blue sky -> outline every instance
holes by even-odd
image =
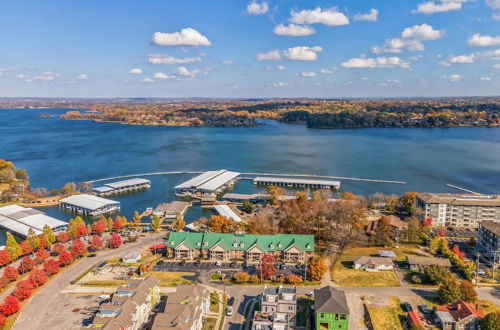
[[[279,0],[255,1],[221,0],[214,1],[202,0],[177,1],[171,0],[78,0],[12,1],[0,0],[0,96],[113,97],[371,97],[493,95],[500,95],[500,0],[403,0],[297,1]]]

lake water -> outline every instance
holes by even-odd
[[[66,109],[0,109],[0,157],[14,162],[16,166],[27,170],[33,187],[59,188],[69,181],[78,182],[121,175],[162,171],[227,169],[242,172],[297,173],[405,181],[409,184],[403,185],[346,181],[341,181],[341,191],[351,191],[357,194],[372,194],[378,192],[401,194],[406,191],[459,192],[445,185],[451,184],[482,193],[500,193],[500,128],[467,127],[422,129],[418,128],[390,129],[362,129],[330,130],[310,129],[302,125],[289,125],[267,120],[257,127],[246,128],[184,127],[162,127],[130,126],[113,123],[97,123],[86,121],[64,121],[57,118]],[[147,177],[152,180],[151,190],[111,198],[121,201],[122,214],[130,218],[135,210],[143,211],[147,207],[174,200],[173,187],[194,175],[164,175]],[[234,187],[234,192],[248,192],[260,190],[252,186],[251,181],[242,181]],[[67,220],[73,216],[56,208],[44,209],[50,215]],[[188,223],[203,215],[211,215],[193,207],[186,217]],[[42,119],[38,116],[43,113],[51,113],[55,118]]]

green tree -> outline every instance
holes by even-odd
[[[158,231],[161,225],[162,221],[157,215],[152,215],[151,218],[151,227],[154,231]]]
[[[407,219],[408,226],[406,230],[405,229],[405,234],[407,241],[413,243],[417,243],[419,242],[423,232],[423,227],[421,223],[417,218],[413,216]]]
[[[414,192],[407,192],[399,198],[398,206],[401,211],[406,212],[411,215],[415,212],[417,206],[416,197],[416,193]]]
[[[427,282],[431,284],[439,284],[444,278],[448,278],[454,275],[447,269],[443,267],[436,265],[430,265],[424,269],[424,274],[426,281]]]
[[[392,246],[394,242],[393,242],[391,237],[392,237],[393,232],[391,227],[387,218],[383,216],[379,221],[378,224],[374,238],[374,243],[376,244],[374,245],[387,247],[388,246]]]
[[[47,225],[46,224],[43,228],[43,234],[47,242],[49,248],[56,240],[56,238],[51,228]]]
[[[77,224],[75,220],[74,219],[70,219],[69,224],[68,222],[68,227],[67,232],[70,237],[73,238],[77,237]]]
[[[440,247],[440,239],[437,237],[432,237],[434,238],[430,239],[428,243],[429,251],[432,254],[436,254],[438,251]]]
[[[253,204],[248,200],[244,200],[242,206],[243,210],[248,213],[250,213],[254,212],[255,208],[255,205]]]
[[[461,299],[461,294],[460,287],[457,280],[453,277],[449,278],[444,278],[441,283],[438,290],[438,298],[440,302],[446,304],[455,302]]]
[[[484,330],[496,330],[500,329],[500,312],[498,311],[487,314],[482,321],[481,325],[481,329]]]
[[[23,254],[23,250],[22,249],[15,239],[13,235],[9,233],[7,233],[6,245],[5,249],[8,253],[11,259],[15,260]]]
[[[477,298],[477,293],[472,283],[466,280],[463,280],[460,285],[461,299],[467,302],[472,303],[476,302]]]
[[[35,232],[31,227],[28,231],[28,235],[26,236],[26,240],[27,242],[30,246],[33,251],[36,251],[38,248],[40,244],[40,240],[38,236],[37,236]]]

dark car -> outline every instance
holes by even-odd
[[[404,312],[408,312],[413,311],[411,304],[407,302],[403,302],[405,303],[402,303],[401,308],[402,308]]]
[[[232,306],[234,303],[234,299],[235,301],[234,297],[230,297],[227,302],[228,306]]]
[[[231,268],[237,267],[236,266],[237,263],[234,261],[230,263],[229,266]]]
[[[431,310],[424,304],[420,304],[422,305],[418,305],[418,307],[422,313],[427,314],[431,312]]]
[[[96,254],[94,253],[90,254],[89,253],[88,257],[96,257]]]
[[[162,265],[164,263],[163,260],[159,260],[157,263],[157,265]]]
[[[179,266],[184,266],[186,263],[185,259],[184,261],[183,259],[179,264]]]
[[[194,266],[198,266],[202,263],[201,262],[200,260],[196,260],[194,263]]]

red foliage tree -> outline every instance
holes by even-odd
[[[77,237],[79,237],[87,235],[87,230],[85,224],[80,223],[78,224],[77,225]]]
[[[113,228],[116,230],[120,230],[124,227],[123,226],[121,219],[117,216],[113,224]]]
[[[87,248],[84,242],[79,238],[75,238],[73,241],[73,243],[71,249],[71,254],[72,254],[74,258],[78,258],[86,254],[87,252]]]
[[[0,329],[4,329],[3,328],[5,325],[6,321],[6,317],[2,314],[0,314]]]
[[[20,300],[23,300],[30,297],[32,293],[33,287],[32,283],[28,280],[22,280],[17,283],[12,295]]]
[[[20,243],[20,247],[21,247],[23,251],[23,255],[27,255],[32,253],[33,251],[33,250],[29,244],[28,242],[24,241]]]
[[[21,259],[20,267],[19,265],[19,271],[20,273],[24,273],[33,269],[35,265],[35,261],[28,256],[26,256]]]
[[[104,232],[105,230],[105,226],[103,222],[99,220],[99,221],[94,222],[92,225],[92,233],[95,234],[100,234]]]
[[[6,267],[5,268],[2,277],[6,282],[10,282],[16,279],[19,275],[18,269],[12,266],[8,266]]]
[[[270,278],[276,274],[277,272],[276,268],[274,264],[275,259],[274,258],[271,254],[265,254],[262,258],[260,268],[261,273],[263,278]]]
[[[93,235],[89,242],[90,248],[94,251],[101,249],[103,245],[102,239],[98,236],[97,235]]]
[[[61,243],[57,243],[52,246],[52,252],[53,252],[59,255],[60,254],[65,251],[65,248],[63,244]]]
[[[59,256],[59,264],[63,266],[65,266],[71,264],[73,261],[73,257],[71,253],[67,251],[63,251]]]
[[[63,243],[67,242],[68,241],[70,237],[69,236],[66,232],[59,232],[61,233],[57,234],[57,238],[56,236],[58,242]]]
[[[20,307],[19,300],[15,297],[11,295],[4,297],[3,303],[0,306],[0,314],[2,314],[6,316],[9,316],[19,311]]]
[[[423,226],[424,224],[424,227],[431,227],[432,225],[432,218],[428,217],[424,220]]]
[[[110,248],[117,248],[122,244],[122,240],[120,235],[116,233],[112,233],[111,238],[110,236],[109,244]]]
[[[47,259],[49,258],[49,253],[43,248],[39,248],[35,254],[37,262],[42,262]]]
[[[443,228],[439,228],[441,229],[438,229],[437,234],[438,236],[443,237],[445,236],[446,232],[447,231]]]
[[[46,248],[48,247],[48,243],[44,235],[42,234],[38,236],[39,238],[39,248]]]
[[[8,264],[12,261],[8,252],[4,250],[0,250],[0,266],[3,266]]]
[[[43,265],[43,269],[47,275],[51,276],[52,275],[56,274],[59,270],[59,262],[53,259],[48,259],[50,260],[45,261]]]
[[[32,270],[29,274],[27,279],[33,286],[34,287],[38,287],[44,284],[47,280],[48,279],[46,274],[45,271],[39,268],[37,268]]]

